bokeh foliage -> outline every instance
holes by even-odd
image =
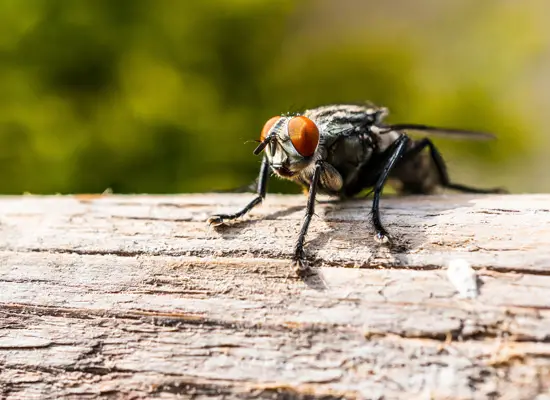
[[[501,139],[495,143],[438,142],[450,160],[454,175],[470,183],[497,183],[524,190],[550,189],[550,184],[525,179],[534,165],[523,160],[533,159],[540,144],[542,121],[525,105],[526,91],[522,77],[541,53],[548,50],[548,40],[532,20],[539,11],[514,2],[465,2],[459,7],[450,0],[450,11],[421,24],[408,23],[415,16],[393,16],[385,7],[401,7],[405,2],[394,1],[375,12],[364,12],[363,20],[341,25],[332,22],[349,14],[338,9],[337,2],[245,0],[0,0],[0,193],[103,192],[107,187],[118,193],[207,191],[244,185],[255,177],[260,160],[251,153],[264,121],[275,114],[333,102],[373,101],[390,107],[392,121],[419,122],[496,131]]]

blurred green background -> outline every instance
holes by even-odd
[[[545,0],[521,2],[510,0],[383,1],[347,0],[332,1],[188,0],[0,0],[0,193],[51,193],[102,192],[109,187],[116,193],[163,193],[208,191],[245,185],[256,177],[260,160],[251,154],[264,122],[273,115],[328,103],[369,101],[390,107],[390,121],[425,123],[494,131],[500,140],[489,143],[436,140],[446,157],[453,178],[464,183],[490,186],[503,185],[516,192],[550,192],[549,119],[550,93],[550,2]],[[272,186],[276,191],[293,191],[294,187],[278,183]]]

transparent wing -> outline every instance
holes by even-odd
[[[216,193],[252,193],[256,192],[257,188],[258,180],[257,177],[254,181],[246,185],[239,187],[227,189],[217,190],[211,190],[211,192]]]
[[[383,128],[389,130],[399,130],[413,131],[430,135],[461,139],[478,140],[491,140],[496,139],[495,135],[491,133],[458,129],[436,127],[419,124],[394,124],[396,125],[384,126]]]

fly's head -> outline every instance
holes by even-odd
[[[276,116],[267,121],[262,130],[260,140],[262,141],[254,151],[254,154],[259,155],[264,149],[270,165],[277,175],[286,178],[290,178],[297,174],[309,165],[311,161],[319,143],[319,129],[313,121],[304,116],[294,116],[290,117],[282,116]]]

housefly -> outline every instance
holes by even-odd
[[[301,114],[276,116],[266,122],[261,132],[259,145],[254,151],[255,156],[264,153],[256,189],[257,195],[250,203],[236,213],[214,215],[207,220],[210,225],[218,226],[240,217],[262,202],[266,195],[267,183],[271,170],[279,177],[293,181],[309,189],[305,217],[294,248],[293,261],[298,275],[304,275],[308,270],[304,249],[304,242],[314,211],[316,194],[320,192],[342,198],[349,198],[368,188],[372,188],[373,197],[371,218],[375,231],[375,240],[382,243],[391,243],[387,231],[381,223],[379,205],[382,191],[389,177],[399,184],[399,192],[415,194],[430,194],[439,186],[469,193],[503,193],[501,188],[482,189],[455,183],[450,180],[443,158],[429,137],[414,141],[405,132],[412,131],[481,140],[494,138],[493,134],[456,129],[441,128],[417,124],[401,124],[387,125],[382,122],[388,114],[387,108],[370,105],[341,104],[324,106],[307,110]]]

